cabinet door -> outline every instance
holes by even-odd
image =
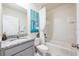
[[[23,50],[32,46],[33,46],[34,42],[33,44],[34,41],[30,41],[32,42],[27,42],[23,44],[17,46],[9,49],[7,50],[5,50],[5,54],[6,56],[10,56],[15,54]]]
[[[34,54],[34,47],[29,47],[31,48],[26,49],[23,51],[15,55],[16,56],[33,56]]]
[[[1,49],[0,51],[0,57],[1,55]]]

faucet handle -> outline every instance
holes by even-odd
[[[19,38],[19,36],[17,35],[18,40]]]

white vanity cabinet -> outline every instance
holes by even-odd
[[[24,42],[20,44],[15,45],[7,48],[3,48],[2,51],[2,55],[5,56],[33,56],[34,54],[34,50],[35,52],[34,47],[34,40],[29,40],[31,41]]]
[[[35,47],[31,47],[27,49],[26,49],[21,52],[15,55],[18,56],[33,56],[34,54],[34,50],[33,52],[34,48]]]

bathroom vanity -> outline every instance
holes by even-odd
[[[33,56],[34,54],[34,50],[35,52],[34,47],[34,39],[28,38],[30,39],[26,38],[28,39],[21,38],[19,39],[18,39],[11,41],[2,41],[1,45],[1,49],[0,50],[1,54],[0,55],[3,56]]]

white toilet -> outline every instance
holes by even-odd
[[[36,38],[34,43],[36,48],[38,51],[39,54],[40,52],[43,56],[47,55],[45,54],[48,53],[48,47],[46,46],[44,40],[45,42],[44,38],[42,41],[40,38]]]

